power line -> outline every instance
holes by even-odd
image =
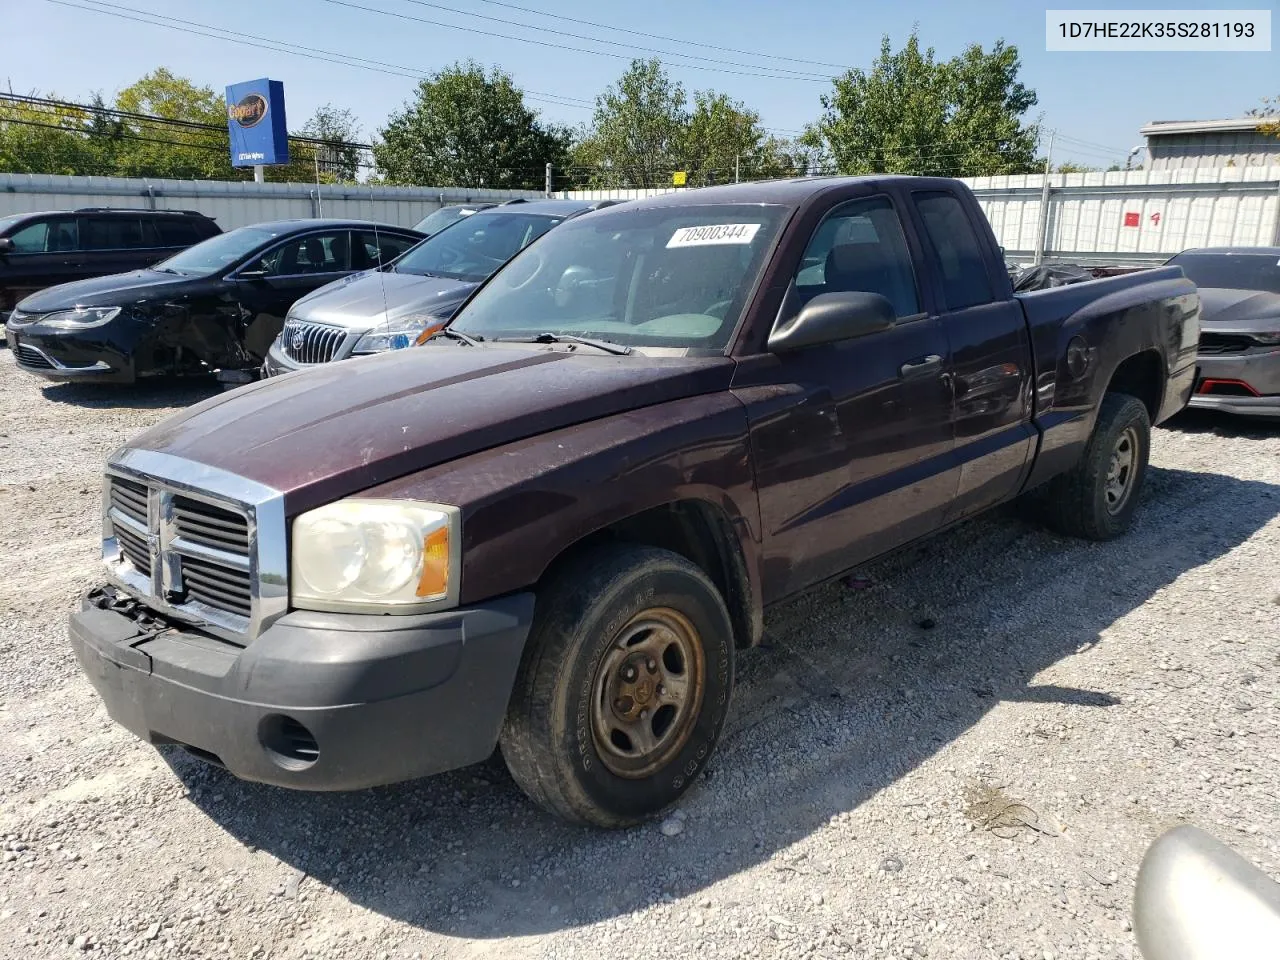
[[[648,33],[628,28],[604,24],[583,19],[576,19],[556,12],[553,16],[558,20],[666,42],[672,42],[707,49],[755,57],[846,70],[850,68],[846,65],[765,53],[757,50],[753,51]],[[546,16],[547,12],[496,0],[482,0],[491,5],[519,11],[540,16]]]
[[[20,103],[35,106],[80,111],[84,113],[116,119],[124,119],[187,129],[218,132],[225,136],[228,131],[224,125],[185,120],[120,110],[103,106],[14,94],[0,93],[0,102]],[[307,135],[289,133],[289,141],[318,146],[371,150],[373,145],[356,142],[312,137]]]
[[[98,0],[85,0],[79,3],[68,0],[45,0],[52,4],[118,18],[187,34],[255,48],[297,56],[419,81],[429,76],[426,72],[413,67],[379,61],[269,38],[256,37],[218,26],[176,18]],[[591,109],[592,103],[565,96],[527,90],[523,92],[528,100],[574,109]]]
[[[391,17],[419,22],[427,25],[530,44],[548,48],[624,60],[633,59],[629,55],[589,49],[526,37],[522,37],[432,20],[404,13],[394,12],[366,6],[345,0],[324,0],[333,5]],[[829,84],[832,78],[812,76],[790,76],[691,64],[674,64],[687,69],[696,69],[711,72],[777,80],[787,80]]]
[[[463,10],[424,0],[407,0],[405,1],[422,7],[439,10],[461,16],[470,17],[547,34],[644,52],[687,59],[694,59],[694,55],[569,32],[565,30],[540,26]],[[818,75],[811,71],[800,71],[779,67],[767,67],[766,69],[782,74],[791,74],[797,79],[816,79],[828,83],[831,77]],[[702,57],[700,62],[758,70],[758,66],[718,58]],[[380,10],[378,12],[394,16],[407,16]],[[584,51],[582,52],[601,53],[598,51]],[[529,38],[507,38],[525,40]]]

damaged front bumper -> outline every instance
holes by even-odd
[[[386,616],[295,611],[282,616],[243,648],[163,619],[111,587],[91,589],[70,619],[70,640],[83,669],[102,698],[112,719],[152,744],[176,744],[244,779],[313,791],[357,789],[435,774],[484,760],[494,750],[532,619],[533,594],[516,594],[471,607],[431,614]]]
[[[5,328],[6,338],[20,370],[54,380],[87,380],[112,383],[133,383],[136,376],[132,357],[113,349],[109,345],[72,333],[51,333],[43,330],[37,325],[16,327],[11,324]]]

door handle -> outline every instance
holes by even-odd
[[[899,371],[901,379],[913,379],[938,373],[942,370],[943,358],[938,355],[930,355],[923,358],[902,364]]]

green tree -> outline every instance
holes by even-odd
[[[1016,80],[1021,64],[1016,48],[997,41],[989,53],[974,44],[949,61],[939,61],[932,48],[922,50],[917,32],[913,31],[902,49],[894,52],[887,34],[882,41],[880,54],[869,71],[853,68],[834,81],[832,91],[822,97],[823,117],[805,132],[804,145],[825,152],[840,173],[911,173],[950,176],[990,175],[1033,172],[1039,127],[1023,123],[1024,113],[1037,103],[1036,93]]]
[[[1280,96],[1275,97],[1262,97],[1261,106],[1248,111],[1246,115],[1260,120],[1257,128],[1259,132],[1271,137],[1280,137]]]
[[[360,139],[360,127],[353,113],[349,110],[335,107],[331,104],[325,104],[317,108],[300,132],[303,136],[325,141],[324,145],[297,144],[311,154],[313,163],[317,160],[320,178],[327,182],[351,182],[356,180],[361,162],[360,149],[352,144]]]
[[[239,179],[248,174],[236,174],[231,166],[226,131],[226,112],[224,96],[210,87],[201,87],[161,66],[117,94],[115,105],[117,110],[205,126],[164,125],[133,119],[124,120],[123,138],[117,160],[117,174],[123,176],[192,179]]]
[[[1078,173],[1097,172],[1099,168],[1072,162],[1066,162],[1055,167],[1053,172],[1060,173]],[[1117,165],[1116,169],[1120,169]]]
[[[689,122],[684,87],[671,79],[657,59],[644,60],[636,59],[619,79],[596,98],[592,124],[574,150],[573,161],[576,171],[584,173],[590,185],[617,187],[650,188],[670,185],[672,172],[683,169],[682,148]]]
[[[91,115],[83,109],[46,106],[3,100],[0,104],[0,172],[43,173],[67,175],[86,175],[111,173],[109,159],[103,147],[107,141],[96,141],[92,135],[94,121]]]
[[[544,182],[546,162],[563,168],[569,147],[565,130],[543,125],[525,103],[523,91],[515,85],[509,75],[495,67],[487,73],[477,62],[453,65],[420,82],[413,100],[390,116],[373,151],[377,166],[386,182],[429,185],[540,189]]]
[[[758,180],[793,175],[804,169],[792,144],[769,135],[761,125],[759,114],[742,103],[714,91],[700,91],[694,93],[694,104],[680,139],[675,160],[689,173],[689,186],[745,180]]]

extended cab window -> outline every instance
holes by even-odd
[[[899,218],[888,198],[881,196],[852,201],[836,208],[818,227],[806,250],[795,279],[796,289],[803,303],[822,293],[856,291],[882,294],[893,304],[897,317],[907,317],[919,313],[919,303],[911,260]]]
[[[926,233],[932,245],[934,266],[942,280],[947,309],[956,310],[993,301],[994,297],[977,234],[961,203],[954,195],[943,192],[918,192],[913,194],[914,201],[924,223]]]

